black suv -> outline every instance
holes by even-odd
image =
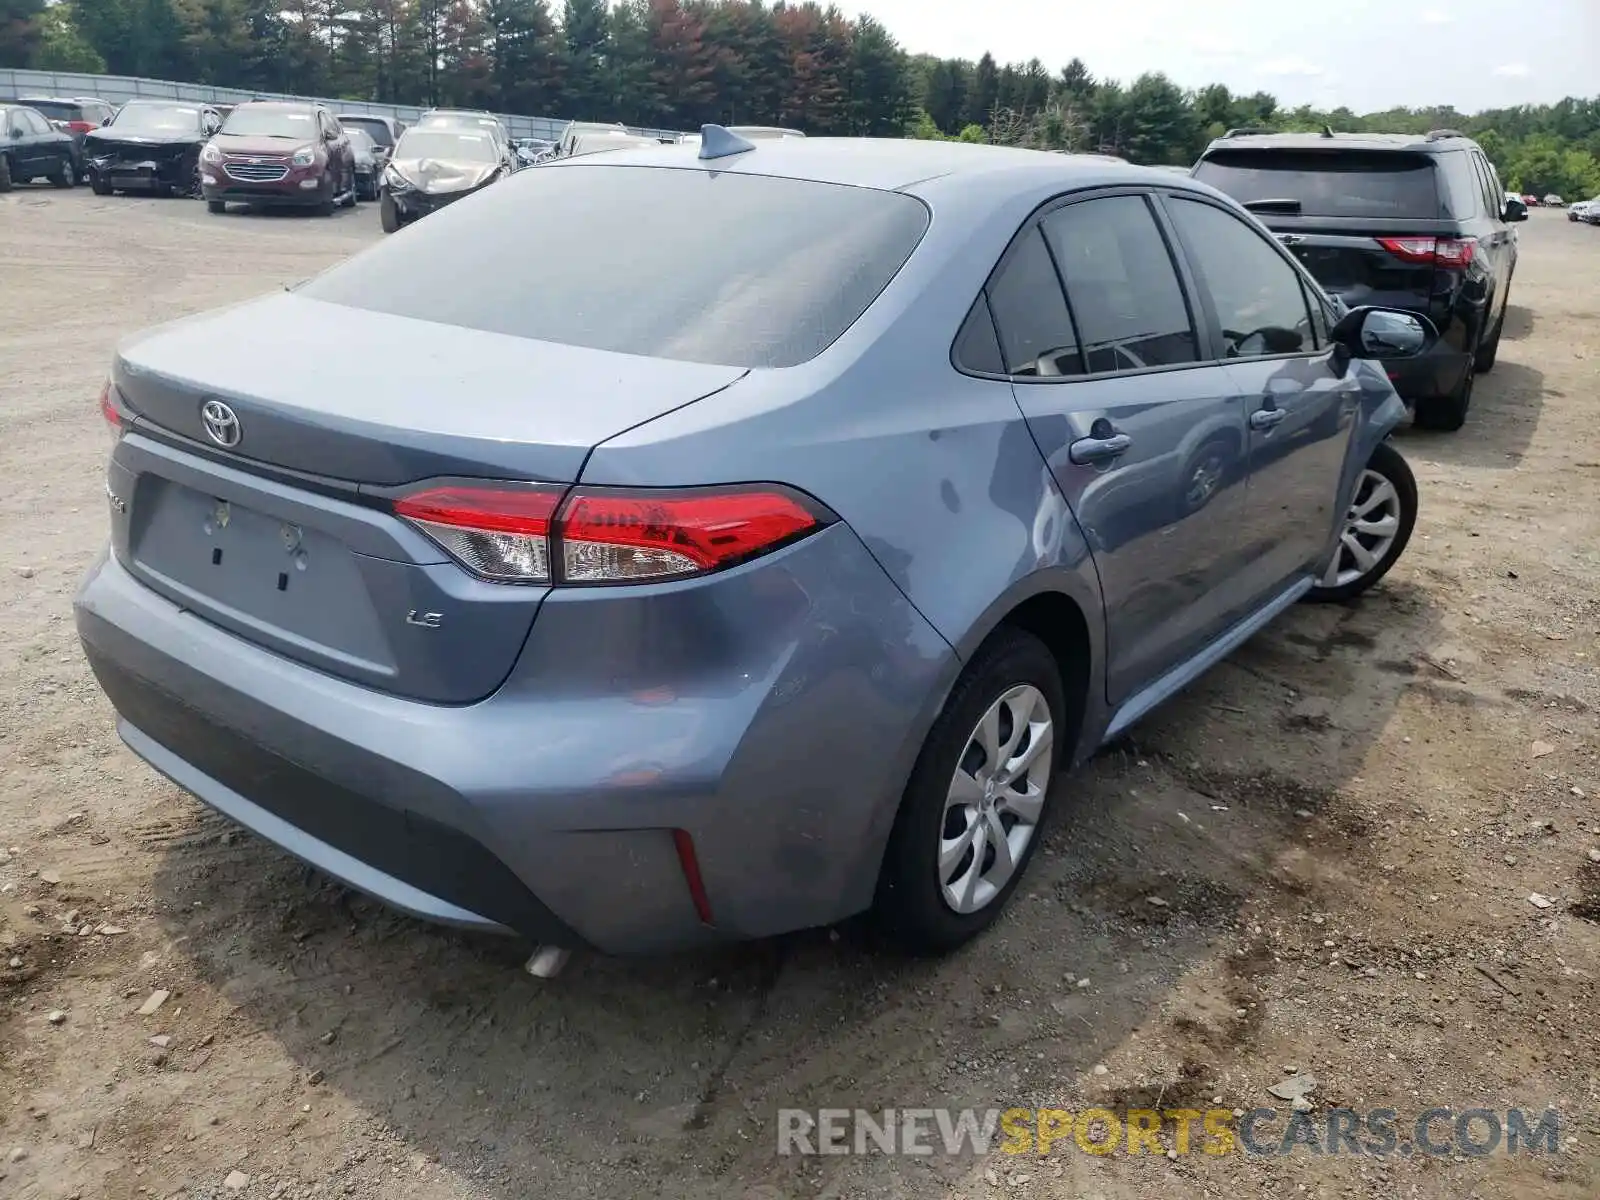
[[[1234,129],[1211,144],[1191,173],[1235,198],[1267,225],[1329,291],[1349,306],[1380,305],[1407,309],[1431,318],[1441,334],[1432,351],[1422,357],[1385,363],[1392,381],[1422,427],[1455,431],[1465,422],[1476,373],[1494,366],[1517,256],[1517,240],[1508,223],[1527,219],[1526,206],[1507,197],[1494,168],[1475,141],[1448,129],[1421,135],[1357,134],[1291,134]]]

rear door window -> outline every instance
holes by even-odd
[[[71,121],[81,119],[79,106],[74,103],[40,100],[29,105],[51,121]]]
[[[1201,161],[1194,175],[1245,204],[1276,199],[1299,202],[1298,216],[1428,219],[1453,216],[1438,186],[1432,156],[1383,151],[1221,150]]]
[[[1058,276],[1038,226],[1032,224],[1015,241],[989,285],[988,294],[1007,374],[1022,377],[1056,377],[1082,374],[1084,368],[1075,332]]]
[[[929,225],[928,209],[918,200],[896,192],[753,174],[576,162],[523,173],[439,212],[306,283],[300,294],[334,303],[438,323],[623,353],[751,368],[794,366],[820,353],[856,321],[905,264]],[[528,230],[558,231],[559,236],[529,238]]]
[[[984,295],[980,294],[969,313],[958,335],[953,352],[954,361],[960,369],[983,374],[1005,374],[1004,365],[988,303]]]
[[[1088,371],[1093,373],[1136,370],[1195,362],[1198,357],[1195,331],[1168,247],[1144,197],[1126,194],[1070,204],[1047,215],[1041,223],[1058,265],[1082,342]]]
[[[1437,156],[1439,179],[1447,193],[1447,208],[1456,219],[1467,219],[1485,212],[1484,184],[1473,163],[1473,157],[1468,151],[1452,151]]]

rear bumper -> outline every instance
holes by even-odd
[[[229,817],[354,887],[425,919],[617,953],[661,951],[830,923],[867,907],[898,799],[928,723],[957,666],[948,647],[904,599],[849,529],[839,525],[769,558],[703,581],[551,597],[506,685],[486,702],[456,707],[423,704],[349,684],[282,658],[177,609],[105,555],[89,572],[74,607],[87,658],[117,711],[123,740],[162,773]],[[699,921],[674,844],[674,829],[690,832],[711,905],[713,925]]]
[[[1426,353],[1415,358],[1383,361],[1382,365],[1399,395],[1407,401],[1448,395],[1459,386],[1466,372],[1471,354],[1441,339]]]

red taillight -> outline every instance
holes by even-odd
[[[552,516],[565,489],[462,486],[434,487],[400,499],[395,504],[395,512],[416,524],[445,550],[475,573],[492,579],[525,582],[548,582],[550,578],[549,532]]]
[[[116,390],[109,378],[103,385],[99,398],[99,405],[102,416],[107,424],[113,446],[117,444],[131,424],[131,416],[125,412],[119,404]]]
[[[112,396],[112,384],[108,379],[103,385],[99,398],[99,406],[103,417],[116,432],[120,432],[123,425],[122,417],[116,406]]]
[[[1387,252],[1403,261],[1423,265],[1434,265],[1452,268],[1460,268],[1469,265],[1473,258],[1476,244],[1474,239],[1455,239],[1428,237],[1392,237],[1377,239]]]
[[[541,583],[604,584],[679,578],[721,569],[777,548],[820,527],[824,519],[800,496],[774,485],[682,490],[575,489],[562,506],[563,487],[501,485],[449,485],[422,490],[396,502],[394,508],[474,573],[493,580]]]
[[[717,569],[772,548],[816,527],[818,518],[795,498],[783,491],[757,488],[748,490],[665,493],[631,493],[627,491],[576,491],[563,508],[559,524],[563,580],[575,583],[621,581],[693,574]]]
[[[1473,260],[1476,243],[1474,239],[1438,239],[1435,249],[1435,260],[1437,265],[1456,268],[1468,266]]]
[[[75,133],[86,133],[94,130],[97,127],[93,123],[80,120],[66,122],[68,130]]]

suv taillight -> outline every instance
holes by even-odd
[[[1464,268],[1472,262],[1477,242],[1473,238],[1458,239],[1427,237],[1391,237],[1377,239],[1387,252],[1405,262],[1451,268]]]
[[[590,585],[678,579],[719,570],[775,550],[825,526],[834,518],[814,503],[780,484],[660,490],[558,487],[506,484],[452,484],[425,488],[395,501],[394,511],[432,539],[466,569],[483,578],[500,582]]]

